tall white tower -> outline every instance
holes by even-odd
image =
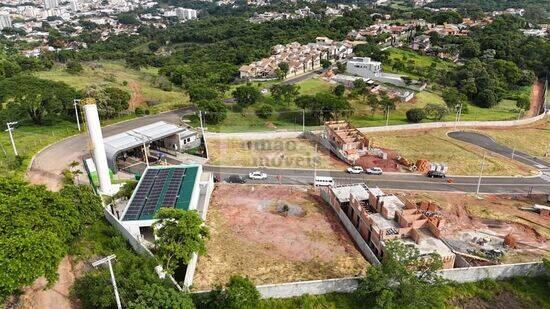
[[[98,174],[100,189],[99,189],[102,194],[111,195],[117,192],[117,187],[112,186],[108,166],[100,123],[96,104],[85,104],[83,106],[89,134],[92,143],[93,151],[93,160]]]

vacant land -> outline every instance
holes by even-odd
[[[483,155],[483,150],[479,147],[455,140],[446,135],[447,130],[441,129],[437,130],[421,130],[397,132],[375,133],[369,133],[368,136],[374,137],[374,143],[376,147],[380,147],[396,151],[402,156],[413,162],[422,159],[432,162],[445,163],[449,166],[449,174],[454,175],[478,175]],[[507,158],[497,155],[488,154],[485,161],[484,172],[485,175],[526,175],[536,171],[531,171],[529,167],[520,164]]]
[[[498,142],[534,156],[544,156],[547,152],[550,156],[550,120],[546,119],[531,125],[523,127],[499,129],[493,129],[475,130],[481,133],[491,136]]]
[[[217,165],[242,166],[249,166],[254,167],[261,166],[295,168],[313,168],[315,167],[323,169],[343,169],[347,166],[322,146],[317,146],[317,154],[315,151],[315,144],[309,140],[303,139],[287,139],[253,140],[254,141],[223,139],[208,139],[208,146],[210,158],[210,164]]]
[[[330,207],[320,201],[318,194],[303,187],[283,186],[224,185],[217,185],[213,195],[206,222],[211,232],[211,237],[207,243],[207,254],[200,257],[194,280],[194,288],[198,290],[210,288],[217,283],[225,283],[233,273],[247,276],[256,284],[262,284],[333,278],[362,275],[368,264],[358,251]]]
[[[539,260],[543,257],[550,257],[550,219],[543,217],[536,213],[521,209],[531,207],[536,203],[544,203],[544,196],[525,197],[527,196],[520,196],[484,195],[481,200],[472,195],[449,193],[416,193],[412,192],[402,193],[397,193],[415,201],[431,200],[437,203],[441,208],[441,214],[445,220],[442,236],[447,239],[460,239],[464,233],[475,233],[496,238],[501,240],[508,234],[512,234],[518,241],[518,248],[514,250],[508,249],[501,262],[507,263],[525,262]]]
[[[333,86],[329,83],[317,77],[309,79],[299,82],[295,84],[301,88],[299,90],[301,95],[313,95],[320,92],[329,92]]]
[[[79,90],[82,90],[92,85],[104,85],[110,87],[115,87],[126,90],[131,94],[130,105],[130,110],[140,107],[145,107],[150,105],[153,112],[163,111],[173,109],[188,104],[189,100],[188,96],[175,86],[173,91],[167,91],[154,87],[154,81],[157,76],[157,69],[153,68],[143,69],[139,71],[126,68],[122,62],[106,61],[99,62],[87,63],[83,65],[84,71],[75,75],[67,73],[62,65],[57,65],[50,71],[37,72],[36,75],[41,78],[57,81],[62,81]]]
[[[394,62],[398,60],[404,62],[406,66],[410,64],[416,67],[423,69],[427,69],[433,65],[438,69],[450,69],[456,66],[455,64],[449,61],[442,60],[438,58],[419,54],[411,50],[405,50],[397,48],[389,48],[389,59]],[[389,72],[408,75],[412,77],[418,77],[413,74],[409,74],[408,72],[398,71],[394,70],[388,63],[383,63],[382,67],[384,72]]]

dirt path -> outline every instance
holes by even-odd
[[[544,82],[540,80],[537,80],[533,85],[530,98],[531,100],[530,108],[528,114],[529,118],[537,115],[540,108],[544,101]]]
[[[145,103],[145,99],[140,89],[141,88],[139,83],[134,81],[133,81],[128,84],[128,85],[131,90],[131,97],[129,103],[129,110],[133,111],[137,107],[141,106]]]
[[[58,272],[59,278],[57,281],[51,288],[47,288],[47,282],[45,278],[40,278],[35,281],[32,286],[23,289],[24,292],[19,301],[18,308],[62,309],[77,308],[77,304],[72,301],[70,297],[70,291],[76,279],[81,275],[84,264],[81,262],[75,264],[70,256],[65,256],[58,266]]]

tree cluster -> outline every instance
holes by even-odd
[[[57,278],[57,268],[59,263],[68,250],[70,245],[77,239],[87,225],[91,224],[102,217],[102,206],[99,199],[88,186],[66,186],[59,192],[48,191],[45,187],[31,185],[14,179],[0,178],[0,232],[2,236],[0,240],[0,300],[4,298],[23,286],[32,284],[37,278],[43,276],[50,282],[55,282]]]

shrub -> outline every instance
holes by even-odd
[[[406,114],[407,121],[413,123],[418,123],[425,119],[426,115],[423,109],[419,108],[412,108],[407,111]]]
[[[269,105],[265,104],[256,110],[256,115],[261,118],[264,119],[270,118],[273,112],[273,108]]]

